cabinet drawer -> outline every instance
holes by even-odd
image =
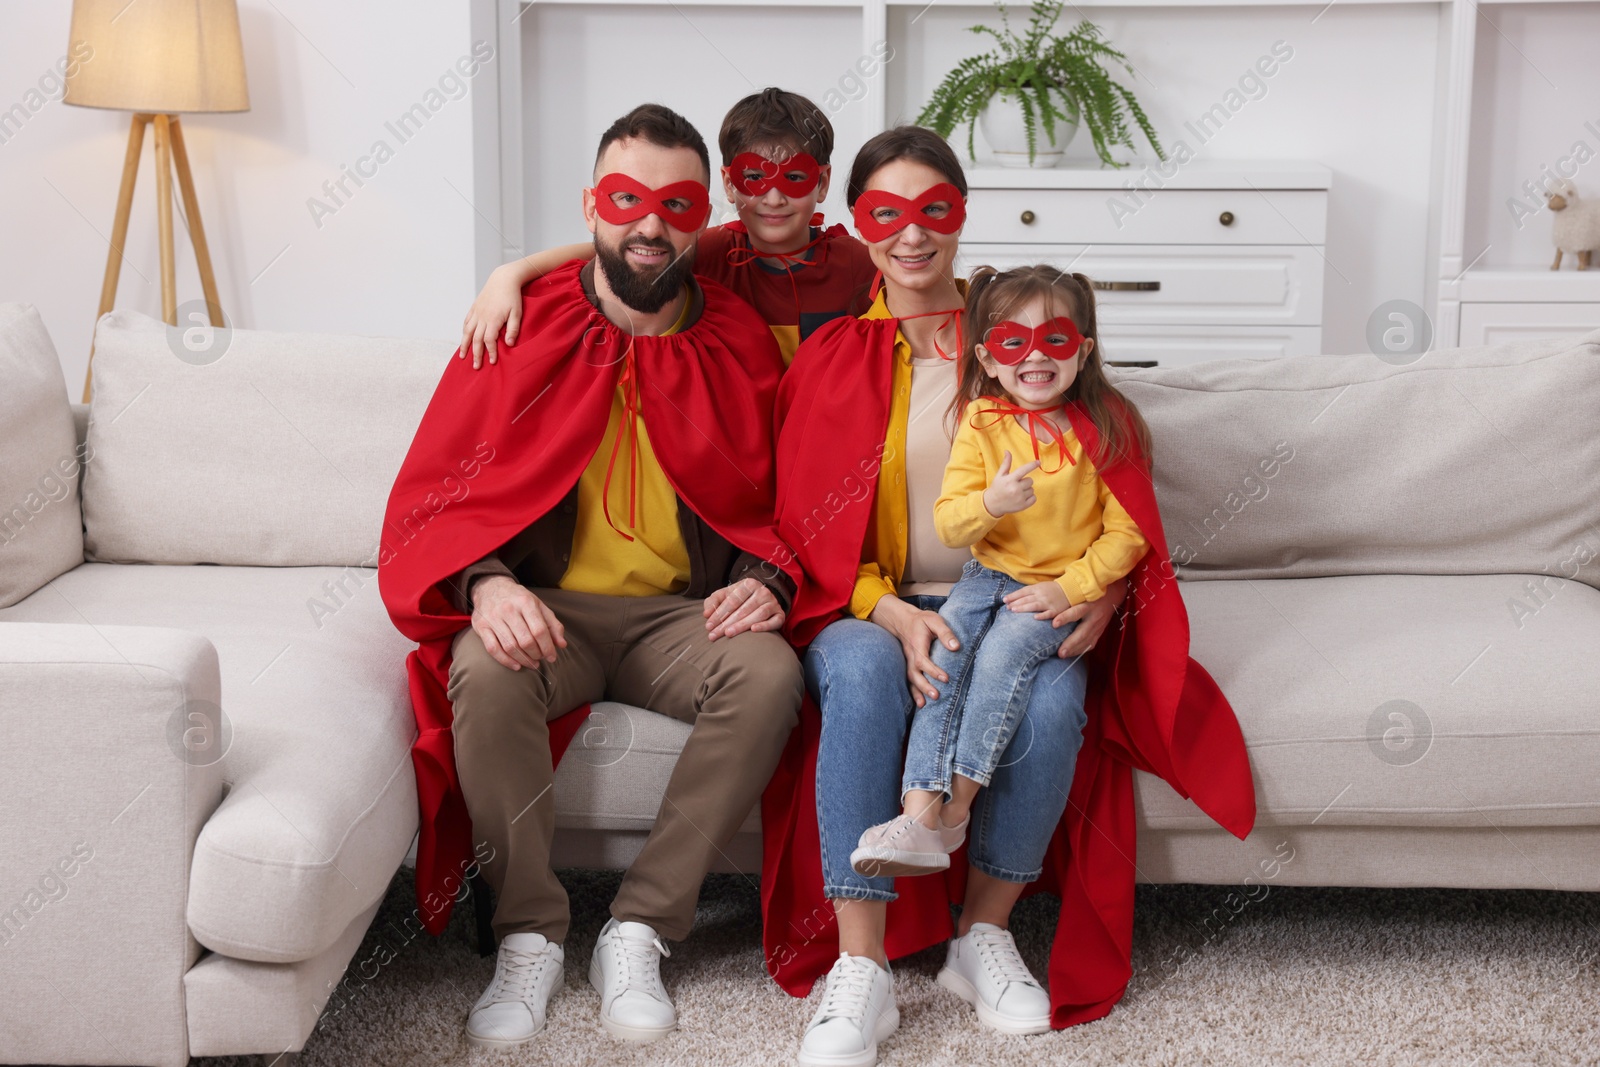
[[[1304,246],[1124,246],[964,244],[956,266],[963,275],[984,264],[1003,269],[1042,262],[1083,274],[1101,284],[1139,284],[1139,288],[1102,288],[1095,293],[1100,324],[1269,324],[1317,326],[1321,322],[1324,261],[1316,248]]]
[[[1600,327],[1600,303],[1461,303],[1459,346],[1494,345],[1520,341],[1532,341],[1580,335]]]
[[[1162,367],[1184,365],[1212,360],[1246,358],[1259,359],[1319,354],[1321,349],[1321,329],[1315,326],[1255,327],[1142,325],[1103,325],[1100,330],[1103,356],[1107,361],[1115,363],[1152,361]],[[1138,368],[1118,368],[1119,373],[1138,373]]]
[[[1145,193],[1142,205],[1134,208],[1124,192],[1105,190],[1015,189],[971,188],[963,240],[977,243],[1074,244],[1267,244],[1324,245],[1327,192],[1311,190],[1213,190],[1167,189]],[[1225,225],[1219,219],[1229,212],[1233,222]]]

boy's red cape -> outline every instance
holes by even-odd
[[[769,329],[750,308],[716,284],[702,282],[704,308],[699,320],[678,334],[631,338],[609,323],[585,297],[576,261],[533,281],[524,290],[524,329],[515,346],[502,345],[499,367],[475,373],[465,360],[451,358],[420,424],[388,500],[379,556],[379,589],[396,628],[420,645],[406,660],[419,736],[413,748],[420,816],[416,885],[423,925],[435,935],[444,929],[464,874],[473,861],[471,826],[453,760],[452,709],[447,693],[451,640],[470,621],[439,588],[440,582],[499,548],[565,498],[599,445],[624,368],[636,374],[640,409],[663,471],[683,502],[735,547],[781,564],[796,578],[791,555],[774,536],[771,411],[783,363]],[[553,721],[551,729],[552,754],[558,759],[588,711],[586,706]],[[626,477],[626,456],[618,462],[619,477]]]
[[[1247,753],[1233,711],[1212,678],[1188,656],[1189,622],[1171,567],[1147,462],[1137,453],[1106,465],[1099,472],[1151,544],[1132,574],[1121,627],[1108,627],[1091,656],[1088,721],[1065,811],[1046,855],[1044,877],[1029,888],[1059,892],[1061,904],[1049,969],[1053,1027],[1062,1028],[1104,1017],[1124,994],[1131,972],[1136,833],[1132,772],[1136,767],[1158,775],[1236,837],[1245,838],[1255,822],[1255,799]],[[804,646],[848,604],[861,556],[888,422],[895,318],[874,320],[842,319],[823,325],[801,348],[780,386],[778,400],[778,533],[796,550],[807,576],[789,618],[791,641]],[[769,970],[788,993],[803,997],[838,958],[837,926],[824,896],[815,801],[815,769],[820,717],[810,700],[763,800],[765,947]],[[964,893],[964,864],[953,864],[951,876],[899,879],[888,913],[887,953],[898,958],[944,941],[952,935],[949,905]],[[1091,456],[1099,439],[1094,425],[1076,404],[1068,408],[1074,430]]]

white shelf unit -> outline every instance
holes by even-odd
[[[1600,270],[1574,271],[1570,255],[1562,272],[1547,269],[1555,250],[1548,240],[1550,214],[1522,188],[1520,179],[1540,182],[1542,169],[1526,161],[1585,141],[1590,151],[1600,155],[1600,122],[1600,113],[1583,110],[1600,96],[1600,71],[1593,62],[1593,48],[1600,39],[1600,4],[1592,0],[1500,0],[1492,4],[1460,0],[1449,4],[1448,34],[1441,43],[1447,61],[1442,65],[1436,195],[1431,230],[1437,242],[1436,273],[1428,279],[1437,346],[1488,344],[1575,334],[1600,327]],[[1591,198],[1600,198],[1600,161],[1569,174]],[[1541,210],[1510,225],[1501,215],[1514,197]],[[1569,121],[1564,101],[1573,101]]]
[[[1366,44],[1393,19],[1421,11],[1434,28],[1419,37],[1415,20],[1401,25],[1416,66],[1432,72],[1419,100],[1405,100],[1427,182],[1386,191],[1388,201],[1373,200],[1371,170],[1343,180],[1351,168],[1347,134],[1342,166],[1314,149],[1300,149],[1305,157],[1330,163],[1340,180],[1330,218],[1329,268],[1324,305],[1338,316],[1323,323],[1338,334],[1332,350],[1358,351],[1367,314],[1391,297],[1416,295],[1433,320],[1435,347],[1462,342],[1463,304],[1499,304],[1502,319],[1521,305],[1558,304],[1578,313],[1595,299],[1557,283],[1510,277],[1538,273],[1536,264],[1476,260],[1483,248],[1468,247],[1472,221],[1500,206],[1471,190],[1475,164],[1488,149],[1473,125],[1489,99],[1516,100],[1521,88],[1490,85],[1477,65],[1495,50],[1531,52],[1525,41],[1509,42],[1520,19],[1545,19],[1541,44],[1555,38],[1568,54],[1592,47],[1600,32],[1590,32],[1600,0],[1423,0],[1337,0],[1333,3],[1254,0],[1102,0],[1070,8],[1063,22],[1085,17],[1109,27],[1113,42],[1123,41],[1116,27],[1136,17],[1193,28],[1199,18],[1240,30],[1293,24],[1296,45],[1355,15],[1370,36],[1338,39],[1349,56],[1334,77],[1368,81]],[[534,143],[528,89],[540,67],[527,28],[543,17],[569,29],[575,21],[562,13],[592,9],[596,19],[663,12],[690,22],[698,9],[728,21],[787,20],[779,38],[787,42],[805,33],[804,49],[828,53],[807,67],[834,77],[838,54],[868,56],[881,41],[904,46],[908,29],[924,27],[940,16],[960,19],[939,29],[943,41],[960,25],[985,19],[991,5],[940,0],[654,0],[471,0],[473,37],[494,43],[499,71],[496,92],[473,91],[479,281],[493,265],[522,253],[525,244],[548,245],[580,236],[540,221],[530,203],[564,203],[575,194],[567,177],[541,176],[537,150],[566,151],[575,138],[566,126],[554,145]],[[840,140],[839,163],[891,120],[891,98],[884,84],[876,84],[834,117]],[[1574,95],[1560,107],[1576,116],[1596,118],[1587,108],[1599,96],[1589,59],[1556,79]],[[638,99],[646,99],[659,79],[697,82],[717,73],[688,66],[676,72],[662,67],[638,81]],[[766,63],[740,71],[749,84],[801,82],[780,63]],[[1110,188],[1135,175],[1135,168],[1078,174],[1084,188]],[[1349,261],[1350,237],[1374,207],[1382,211],[1356,262]],[[1339,125],[1381,120],[1382,105],[1367,100],[1357,111],[1332,119]],[[585,86],[555,83],[565,109],[580,110]],[[1600,197],[1600,162],[1579,176],[1580,187]],[[928,68],[906,83],[923,95],[942,69]],[[1193,90],[1196,111],[1215,100],[1213,86]],[[1325,95],[1340,93],[1325,67],[1318,72]],[[639,53],[635,42],[614,52],[618,63]],[[1505,283],[1541,299],[1509,299]],[[1414,239],[1391,229],[1408,220],[1417,229]],[[830,220],[841,216],[840,205],[829,201]],[[894,104],[897,112],[913,106],[917,97]],[[1382,138],[1373,140],[1372,154],[1386,151]],[[1000,181],[1029,182],[1036,179],[1021,174]],[[897,64],[920,61],[911,49]],[[1479,308],[1474,324],[1496,311]],[[1254,144],[1248,155],[1274,155]],[[1168,51],[1166,63],[1182,62]]]

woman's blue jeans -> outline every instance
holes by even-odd
[[[914,711],[900,642],[884,628],[866,621],[846,617],[827,626],[810,645],[804,657],[806,685],[822,713],[816,788],[825,895],[831,899],[893,900],[893,878],[860,876],[848,860],[864,830],[900,814],[900,787],[908,727]],[[974,867],[996,879],[1028,883],[1039,878],[1046,850],[1065,807],[1086,720],[1087,667],[1079,657],[1067,661],[1053,656],[1040,667],[1029,702],[987,788],[975,800],[968,838],[968,859]],[[913,607],[937,611],[945,597],[907,597]]]

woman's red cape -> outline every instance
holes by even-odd
[[[451,359],[424,415],[391,491],[382,532],[378,576],[382,598],[397,628],[421,646],[407,658],[410,692],[419,733],[413,748],[420,822],[416,875],[417,897],[425,927],[436,935],[444,929],[464,873],[473,862],[471,826],[455,767],[447,686],[452,638],[470,622],[440,590],[439,583],[503,545],[564,499],[600,444],[624,365],[633,362],[641,409],[658,461],[680,499],[733,546],[777,563],[797,579],[790,555],[773,530],[772,406],[783,364],[771,332],[754,311],[717,284],[701,282],[705,306],[698,320],[678,334],[629,337],[608,322],[584,296],[576,261],[533,281],[524,290],[524,328],[515,346],[500,345],[499,366],[475,373],[463,359]],[[557,760],[587,713],[587,706],[552,722],[552,751]],[[626,455],[619,458],[619,476],[626,477]]]
[[[1151,544],[1132,574],[1121,626],[1108,629],[1091,656],[1088,721],[1065,811],[1051,843],[1041,879],[1029,888],[1055,891],[1062,899],[1049,969],[1053,1027],[1062,1028],[1106,1016],[1130,980],[1136,837],[1132,771],[1137,768],[1160,776],[1236,837],[1245,838],[1255,822],[1255,798],[1248,758],[1234,713],[1213,679],[1188,655],[1189,626],[1170,562],[1146,459],[1133,453],[1099,471]],[[802,346],[780,386],[778,400],[778,532],[797,553],[807,576],[789,619],[790,638],[803,647],[848,604],[860,560],[887,430],[896,319],[838,319],[824,325]],[[820,716],[808,698],[798,728],[764,797],[763,901],[768,969],[787,992],[802,997],[838,957],[837,929],[823,887],[815,801],[815,768]],[[949,905],[964,893],[964,864],[953,864],[951,876],[900,879],[888,913],[887,951],[896,958],[938,944],[952,935]],[[1074,405],[1068,408],[1074,430],[1090,455],[1099,441],[1093,423]]]

